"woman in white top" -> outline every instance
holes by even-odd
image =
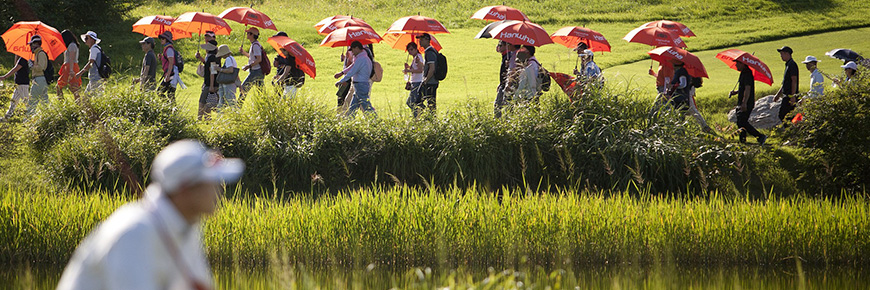
[[[412,109],[413,115],[416,118],[419,112],[418,108],[423,107],[422,100],[420,94],[421,85],[424,78],[423,75],[423,71],[424,63],[423,58],[419,51],[416,43],[411,42],[406,45],[406,50],[411,59],[411,64],[405,63],[403,73],[406,74],[406,80],[410,87],[410,92],[406,104]],[[410,74],[410,78],[407,78],[408,74]]]
[[[63,89],[67,86],[77,100],[79,96],[78,92],[81,86],[82,80],[80,77],[76,77],[76,74],[80,69],[78,62],[79,52],[78,40],[72,32],[68,30],[63,30],[61,33],[62,38],[67,48],[63,53],[64,61],[59,71],[59,76],[57,80],[57,84],[56,93],[58,98],[63,98]]]
[[[223,73],[231,74],[235,71],[238,71],[238,66],[236,61],[232,55],[228,45],[220,45],[217,50],[216,57],[225,59],[224,64],[219,70],[214,70],[214,74],[218,72]],[[223,107],[225,105],[232,105],[236,103],[235,98],[237,87],[236,83],[238,80],[238,75],[236,81],[228,84],[221,84],[218,90],[218,94],[220,97],[219,107]]]

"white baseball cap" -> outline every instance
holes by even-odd
[[[195,140],[180,140],[169,145],[155,156],[150,175],[153,183],[158,184],[165,195],[172,195],[182,186],[195,184],[199,182],[235,182],[240,178],[245,166],[241,159],[235,158],[223,158],[216,151],[207,149],[203,144]]]
[[[101,41],[97,36],[97,35],[95,32],[91,31],[87,31],[87,33],[85,34],[83,34],[79,37],[83,40],[81,41],[86,41],[87,37],[90,37],[94,39],[95,40],[95,44],[99,44]]]
[[[851,61],[846,64],[842,66],[841,67],[845,69],[852,69],[857,71],[857,64],[853,61]]]
[[[816,57],[812,56],[807,56],[803,62],[801,63],[807,64],[805,63],[815,62],[819,62],[819,61]]]

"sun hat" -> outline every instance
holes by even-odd
[[[95,40],[95,44],[99,44],[101,41],[97,36],[97,35],[95,32],[91,31],[87,31],[87,33],[85,34],[83,34],[79,37],[83,40],[81,41],[86,41],[88,36]]]
[[[35,42],[40,42],[42,41],[41,36],[37,35],[33,35],[29,41],[28,44],[31,44]]]
[[[165,31],[159,35],[158,38],[163,39],[170,43],[174,42],[173,41],[173,36],[171,32],[169,31]]]
[[[581,56],[594,56],[594,54],[592,50],[586,49],[581,53]]]
[[[273,37],[280,36],[289,37],[287,33],[283,31],[281,31],[277,32],[274,36],[273,34]]]
[[[816,57],[812,56],[807,56],[803,62],[801,63],[807,64],[805,63],[815,62],[819,62],[819,61]]]
[[[857,71],[857,64],[853,61],[851,61],[846,64],[842,66],[841,67],[841,68],[848,69],[852,69]]]
[[[150,37],[146,37],[139,41],[140,44],[145,44],[154,45],[154,39]]]
[[[239,158],[223,158],[216,151],[207,149],[201,142],[189,139],[175,142],[167,146],[155,157],[150,175],[153,183],[159,185],[165,195],[171,195],[184,186],[196,184],[202,182],[234,182],[239,179],[245,168],[244,164]]]
[[[788,46],[783,46],[783,47],[776,50],[779,52],[786,52],[790,54],[794,53],[793,52],[792,48],[791,48]]]
[[[200,45],[201,48],[207,51],[212,51],[217,49],[217,48],[214,44],[210,43],[205,43]]]
[[[259,29],[258,29],[255,27],[251,27],[247,29],[244,31],[246,32],[252,33],[259,36],[260,34]]]
[[[231,52],[230,48],[226,45],[224,44],[217,47],[217,51],[216,56],[220,58],[222,58],[230,54]]]

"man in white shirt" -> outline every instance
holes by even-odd
[[[85,92],[92,93],[101,88],[103,80],[99,73],[99,65],[101,48],[98,45],[101,41],[93,31],[88,31],[87,33],[80,36],[89,48],[89,55],[87,64],[76,74],[76,77],[80,77],[87,70],[89,81]]]
[[[823,76],[816,66],[819,61],[816,57],[812,56],[807,56],[802,63],[806,65],[807,70],[811,72],[810,78],[811,82],[810,89],[807,96],[811,98],[813,97],[822,96],[824,93],[824,80]]]
[[[515,90],[513,101],[531,101],[536,100],[540,92],[540,84],[538,77],[540,65],[534,55],[535,51],[535,48],[531,46],[524,46],[517,54],[517,61],[524,64],[524,68],[519,77],[516,92]]]
[[[240,159],[224,159],[216,152],[205,148],[200,142],[192,140],[182,140],[169,145],[156,156],[151,171],[152,184],[147,188],[144,199],[122,206],[89,234],[78,247],[62,275],[57,289],[209,289],[214,288],[210,270],[204,253],[200,221],[202,217],[214,213],[220,198],[220,182],[235,182],[243,172],[244,165]]]

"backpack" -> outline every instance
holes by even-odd
[[[703,79],[701,78],[696,77],[692,77],[691,84],[693,86],[696,88],[699,88],[703,86]]]
[[[44,71],[44,76],[47,84],[50,84],[56,81],[57,77],[56,78],[55,71],[53,65],[53,61],[50,59],[45,51],[41,51],[46,54],[47,64],[47,65]]]
[[[262,72],[264,76],[270,74],[271,72],[271,62],[270,62],[267,54],[266,51],[259,42],[256,42],[255,46],[256,45],[260,47],[261,53],[260,67]]]
[[[379,62],[372,62],[372,73],[371,80],[374,82],[379,82],[382,80],[383,74],[383,69]]]
[[[296,87],[301,87],[305,82],[305,76],[304,72],[300,69],[294,66],[285,69],[290,69],[290,83],[294,85]]]
[[[434,77],[439,81],[443,81],[446,77],[448,70],[447,58],[441,53],[436,51],[437,58],[435,68]]]
[[[539,70],[537,78],[538,83],[542,92],[546,92],[550,90],[551,84],[551,79],[549,71],[544,68],[536,59],[535,61],[539,66]]]
[[[104,52],[101,47],[97,46],[97,47],[100,52],[98,63],[98,68],[97,66],[98,73],[101,78],[107,78],[111,75],[113,71],[111,67],[111,61],[109,57]]]

